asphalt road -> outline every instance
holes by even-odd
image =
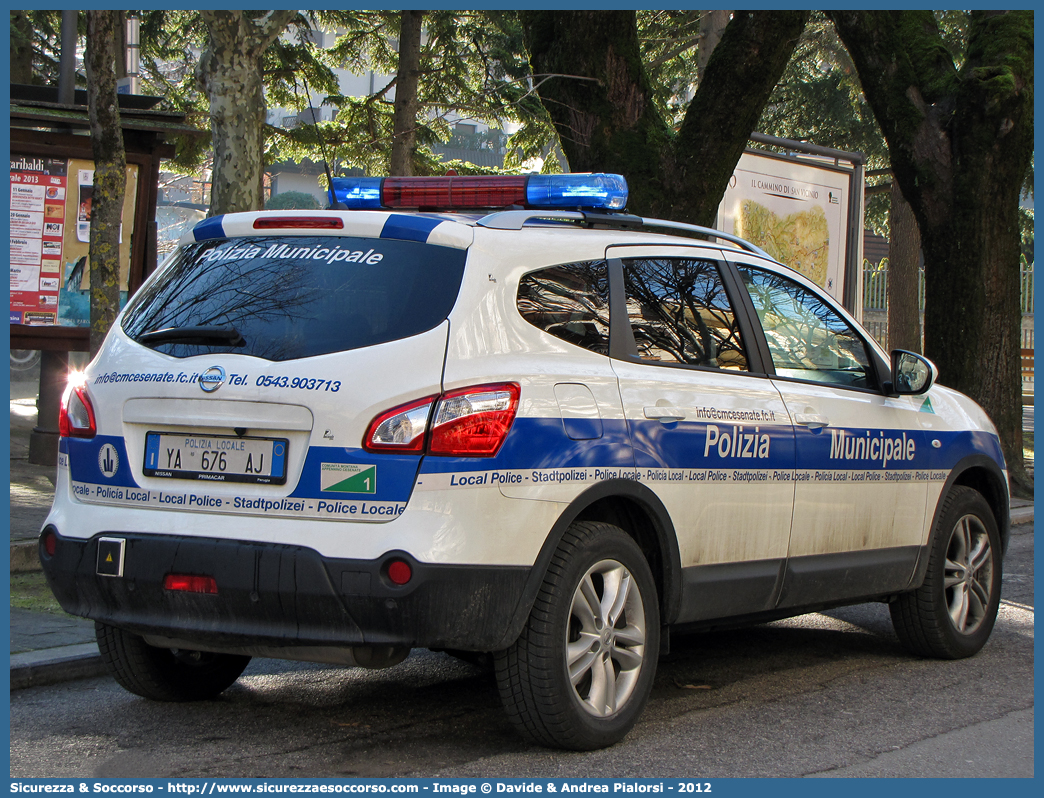
[[[664,776],[706,778],[743,777],[852,776],[1015,777],[1033,775],[1033,526],[1017,527],[1006,561],[1001,614],[989,645],[975,658],[953,662],[923,660],[907,655],[896,642],[885,605],[862,605],[746,629],[672,639],[672,653],[661,661],[651,702],[637,727],[624,742],[608,750],[584,754],[555,752],[529,745],[515,735],[499,705],[491,674],[442,654],[420,651],[395,668],[375,672],[257,659],[240,681],[217,701],[178,705],[154,704],[124,692],[107,678],[14,692],[11,697],[11,777],[483,777],[571,777]]]

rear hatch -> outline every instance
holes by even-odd
[[[388,408],[440,392],[450,314],[461,284],[467,252],[461,241],[450,247],[415,241],[317,234],[222,238],[189,244],[134,299],[88,374],[87,393],[96,413],[98,434],[91,440],[64,439],[75,494],[84,501],[218,513],[368,521],[388,521],[402,512],[411,494],[420,460],[420,454],[367,452],[361,445],[370,420]]]

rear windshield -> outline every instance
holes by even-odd
[[[239,353],[279,362],[370,346],[411,336],[433,328],[446,319],[456,299],[462,278],[467,251],[409,241],[321,236],[261,237],[199,242],[182,248],[160,276],[135,296],[121,323],[130,338],[176,358],[215,353]]]

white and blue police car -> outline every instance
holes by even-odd
[[[123,310],[96,359],[69,384],[63,403],[57,492],[39,543],[49,584],[66,611],[96,620],[100,653],[121,686],[146,698],[177,701],[211,698],[232,685],[254,655],[376,668],[397,665],[413,647],[493,654],[500,693],[513,725],[539,743],[581,750],[609,745],[625,736],[643,710],[668,633],[776,619],[843,604],[888,601],[901,643],[919,655],[954,658],[976,654],[995,625],[1009,525],[1007,472],[995,428],[975,402],[936,383],[935,366],[914,353],[885,353],[829,295],[751,244],[721,232],[626,214],[626,183],[613,174],[509,177],[365,178],[335,181],[340,210],[237,213],[201,221]]]

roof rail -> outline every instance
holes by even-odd
[[[734,244],[741,248],[774,261],[776,260],[761,248],[737,236],[719,231],[712,228],[666,220],[642,218],[642,226],[649,227],[659,227],[680,230],[699,234],[724,240]]]
[[[737,236],[706,227],[673,221],[641,217],[626,213],[613,214],[578,211],[536,210],[512,210],[492,213],[483,217],[476,222],[480,226],[493,229],[516,230],[522,229],[526,222],[537,219],[570,221],[588,224],[596,224],[619,229],[654,228],[662,228],[693,233],[729,242],[752,253],[774,260],[768,253],[755,245]]]
[[[480,226],[493,229],[514,230],[521,230],[526,222],[534,219],[557,220],[584,221],[586,217],[585,212],[561,210],[512,210],[492,213],[483,217],[476,222]]]

